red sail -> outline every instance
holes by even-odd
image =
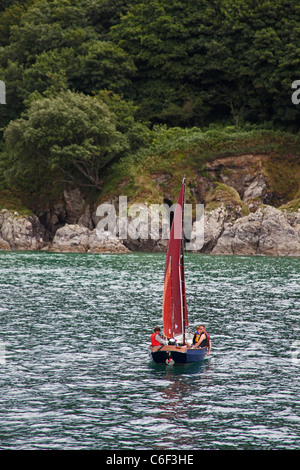
[[[164,335],[168,338],[183,334],[188,323],[186,301],[184,275],[184,251],[183,228],[184,201],[185,189],[185,181],[184,179],[176,207],[170,232],[170,236],[166,256],[164,288],[163,303],[163,317]]]

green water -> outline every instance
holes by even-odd
[[[187,254],[185,260],[189,320],[191,329],[200,322],[206,325],[212,339],[211,361],[199,366],[155,366],[149,361],[147,349],[152,328],[161,322],[164,262],[164,254],[98,255],[1,252],[0,258],[0,449],[194,449],[300,449],[300,435],[300,352],[299,318],[300,304],[300,260],[295,258],[235,257],[217,257]]]

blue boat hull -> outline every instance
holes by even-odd
[[[151,348],[150,355],[154,362],[158,364],[164,363],[168,363],[168,361],[173,360],[175,364],[185,364],[190,363],[199,362],[203,361],[205,357],[207,352],[207,348],[194,349],[178,348],[165,346],[162,348]]]

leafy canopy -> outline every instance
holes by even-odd
[[[33,167],[42,166],[50,170],[55,169],[63,176],[65,180],[101,189],[101,170],[114,158],[122,155],[129,147],[129,143],[125,134],[117,130],[116,116],[104,102],[95,97],[86,96],[80,93],[67,92],[61,92],[54,98],[42,98],[32,102],[30,106],[21,119],[10,122],[5,131],[5,137],[9,151],[19,163],[19,172],[29,165]]]

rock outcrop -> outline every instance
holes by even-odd
[[[16,212],[14,212],[3,209],[0,213],[0,249],[10,250],[8,249],[17,250],[40,250],[46,246],[48,237],[47,232],[40,222],[37,216],[33,215],[20,215]]]
[[[206,253],[210,253],[216,245],[224,230],[225,226],[228,221],[229,217],[228,211],[225,206],[220,206],[218,208],[204,214],[204,226],[203,228],[204,232],[203,247],[200,252]],[[196,222],[194,225],[196,231]]]
[[[266,155],[261,155],[243,154],[245,155],[231,156],[216,159],[206,164],[206,169],[215,180],[226,184],[235,189],[239,194],[242,200],[248,201],[258,199],[262,202],[267,197],[269,188],[268,182],[263,168],[269,157]]]
[[[88,212],[89,206],[86,207],[85,201],[79,188],[74,188],[72,189],[65,189],[60,200],[58,201],[46,210],[39,213],[38,216],[40,220],[52,237],[54,236],[57,230],[66,224],[77,224],[80,218],[83,218],[87,211],[88,217],[82,220],[86,222],[86,226],[92,230],[92,226],[90,214]]]
[[[146,204],[136,204],[132,206],[129,206],[126,221],[127,227],[124,228],[124,218],[117,217],[117,235],[121,236],[122,232],[128,235],[123,240],[125,246],[129,248],[132,251],[157,252],[166,251],[169,233],[169,217],[165,210],[161,213],[159,205],[150,205]]]
[[[2,251],[6,250],[10,250],[11,249],[9,243],[6,241],[1,237],[0,238],[0,250]]]
[[[203,253],[245,255],[300,256],[300,188],[298,167],[293,164],[288,173],[283,172],[284,167],[276,160],[278,167],[273,168],[269,155],[245,155],[222,157],[206,163],[205,167],[196,171],[189,186],[190,198],[206,207],[202,220],[194,223],[189,233],[185,233],[189,250]],[[39,215],[20,215],[16,212],[4,210],[0,213],[0,250],[41,250],[90,253],[127,253],[131,251],[166,252],[170,224],[169,217],[163,219],[160,212],[162,206],[143,203],[131,206],[129,200],[124,215],[118,213],[120,209],[118,196],[113,194],[107,202],[112,205],[115,219],[115,230],[99,232],[99,220],[96,202],[87,202],[79,188],[69,188],[64,191],[60,200]],[[153,173],[152,177],[159,192],[163,186],[162,204],[173,205],[171,191],[172,173],[160,174]]]
[[[65,226],[57,230],[50,249],[51,252],[68,252],[91,253],[128,253],[130,252],[119,239],[111,234],[107,233],[100,237],[96,229],[90,230],[88,228],[75,224],[66,224]]]
[[[86,227],[75,224],[67,224],[57,230],[52,243],[49,239],[49,234],[35,215],[20,215],[16,212],[12,212],[4,209],[0,213],[0,250],[41,250],[57,252],[119,253],[130,253],[129,249],[125,247],[121,240],[109,233],[99,234],[96,229],[91,230]]]
[[[269,206],[264,206],[259,208],[256,212],[236,220],[234,223],[229,223],[225,228],[212,251],[212,254],[227,255],[227,254],[242,255],[260,255],[283,256],[300,256],[300,230],[289,223],[288,216],[276,208]],[[297,225],[300,221],[300,213],[297,219]]]

